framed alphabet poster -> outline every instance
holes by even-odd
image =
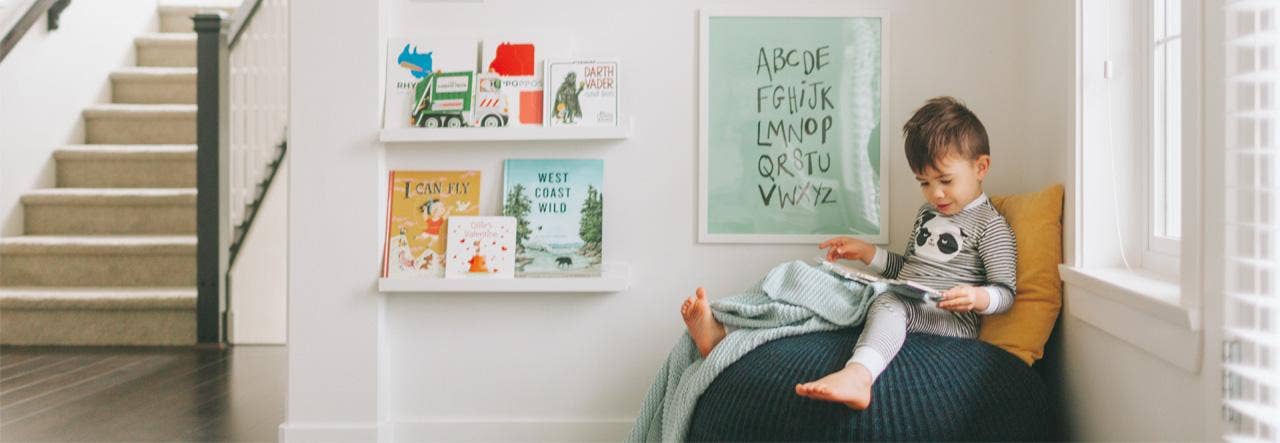
[[[884,118],[882,99],[888,96],[888,16],[882,12],[849,11],[752,13],[702,10],[700,16],[700,158],[699,241],[706,243],[817,243],[837,235],[853,236],[874,243],[887,243],[887,182],[882,174],[886,162],[881,150],[897,137],[892,128],[881,131]]]

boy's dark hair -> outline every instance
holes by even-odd
[[[903,127],[906,157],[912,171],[919,174],[929,167],[937,168],[937,162],[951,154],[957,154],[966,159],[975,160],[982,155],[989,155],[988,137],[983,125],[974,113],[957,100],[947,95],[931,99],[913,115]]]

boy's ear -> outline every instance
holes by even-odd
[[[977,179],[980,181],[984,180],[989,170],[990,166],[990,155],[984,154],[978,157],[975,161],[975,166],[977,170]]]

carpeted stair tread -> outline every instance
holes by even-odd
[[[193,188],[47,188],[30,191],[21,197],[21,202],[25,204],[66,205],[195,205],[197,191]]]
[[[180,46],[189,45],[194,47],[197,37],[196,32],[171,32],[167,33],[151,33],[143,34],[135,38],[135,43],[139,45],[166,46]]]
[[[139,236],[120,235],[102,235],[98,236],[25,236],[0,238],[0,254],[9,255],[63,255],[67,254],[108,255],[195,254],[197,239],[193,236],[146,235]]]
[[[50,310],[71,309],[131,310],[178,309],[195,309],[197,288],[155,288],[145,287],[133,288],[127,287],[105,288],[79,287],[66,288],[46,287],[11,287],[0,289],[0,309]]]
[[[195,160],[197,149],[196,145],[112,145],[101,144],[97,145],[70,145],[59,149],[54,152],[54,159],[59,160]]]
[[[113,81],[124,80],[147,81],[195,81],[197,74],[197,68],[191,67],[123,67],[111,72],[110,77]]]
[[[95,104],[84,109],[83,114],[84,118],[118,118],[141,119],[182,118],[194,119],[197,111],[197,106],[193,104],[129,104],[111,103],[109,104]]]

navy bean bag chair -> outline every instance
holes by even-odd
[[[1031,441],[1056,439],[1050,397],[1041,376],[1012,354],[986,342],[916,333],[908,335],[903,348],[873,385],[871,407],[857,412],[843,405],[807,399],[794,394],[795,384],[818,379],[845,366],[862,328],[858,327],[777,339],[755,349],[727,368],[710,385],[696,404],[687,437],[690,441]]]

